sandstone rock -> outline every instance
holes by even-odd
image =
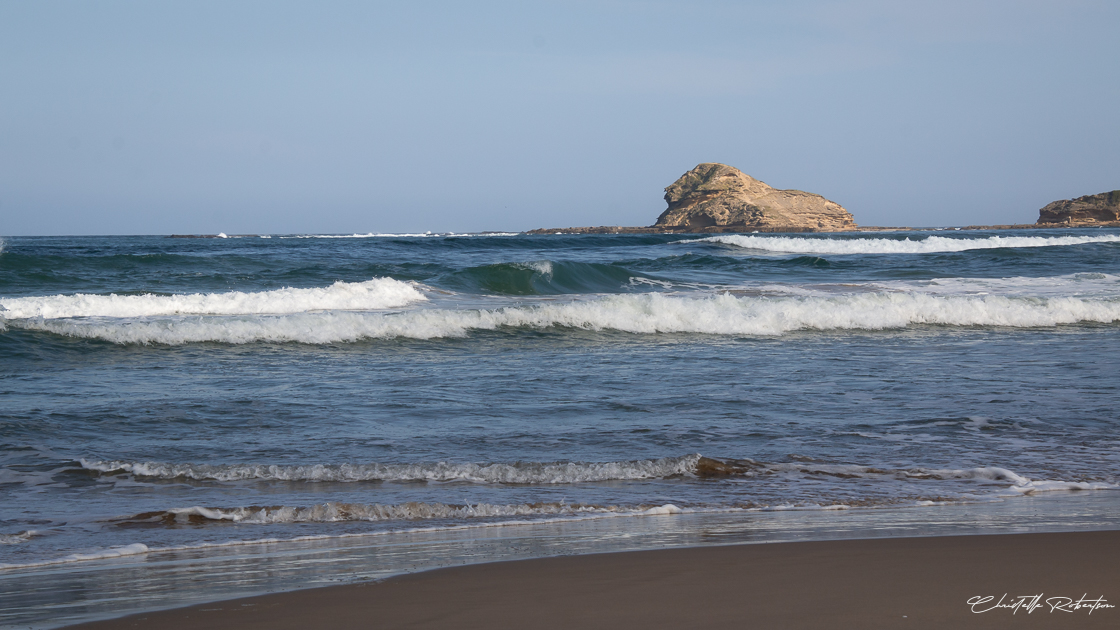
[[[716,163],[701,163],[664,190],[668,207],[658,218],[654,228],[683,228],[690,230],[730,226],[752,229],[840,230],[855,229],[854,217],[840,205],[816,194],[795,190],[778,190],[745,174],[733,167]]]
[[[1089,195],[1070,200],[1060,200],[1051,203],[1042,208],[1039,212],[1038,224],[1093,224],[1120,221],[1120,189],[1109,192],[1093,195]]]

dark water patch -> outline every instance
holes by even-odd
[[[620,292],[629,286],[632,279],[645,276],[616,265],[563,261],[551,261],[546,260],[522,263],[501,263],[469,268],[448,274],[433,281],[438,286],[471,292],[505,295],[548,295]]]
[[[828,259],[818,256],[799,256],[794,258],[782,261],[782,266],[794,267],[830,268],[832,265]]]

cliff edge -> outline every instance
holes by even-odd
[[[781,229],[835,231],[856,229],[852,214],[838,204],[816,194],[795,190],[779,190],[753,178],[733,167],[717,163],[702,163],[683,175],[666,189],[665,199],[669,206],[657,219],[654,228],[674,228],[688,231],[727,227],[746,229]]]
[[[1040,209],[1037,224],[1095,225],[1120,221],[1120,189],[1114,191],[1080,197],[1070,200],[1061,200],[1053,202]]]

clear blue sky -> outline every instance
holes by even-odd
[[[522,230],[538,227],[615,224],[648,226],[664,208],[662,189],[700,161],[726,162],[774,186],[817,192],[844,205],[865,225],[949,225],[1035,221],[1038,208],[1053,200],[1120,188],[1120,1],[972,1],[591,2],[209,2],[0,0],[0,235]]]

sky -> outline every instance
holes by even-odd
[[[650,225],[665,208],[662,189],[700,162],[723,162],[773,186],[813,191],[844,205],[862,225],[937,226],[1034,222],[1049,201],[1120,189],[1120,1],[971,1],[591,2],[225,2],[0,0],[0,235],[228,233],[339,233],[508,230],[593,225]]]

